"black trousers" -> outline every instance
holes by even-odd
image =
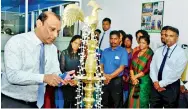
[[[76,105],[75,105],[77,102],[76,98],[75,100],[76,94],[77,96],[76,89],[77,87],[72,86],[68,85],[64,86],[62,86],[64,101],[64,108],[76,108]]]
[[[20,100],[14,99],[3,94],[1,94],[1,108],[37,108],[36,102],[27,102]]]
[[[102,86],[104,87],[102,89],[104,93],[102,95],[102,102],[103,108],[122,108],[123,104],[123,82],[122,77],[117,77],[113,79],[112,79],[108,85]]]
[[[165,91],[159,92],[154,88],[154,87],[153,85],[151,95],[150,102],[150,108],[164,108],[162,107],[167,108],[177,108],[178,106],[179,97],[180,93],[180,80],[177,80],[177,81],[165,87],[166,89]]]
[[[178,108],[188,108],[188,93],[180,93],[179,101],[179,105]]]

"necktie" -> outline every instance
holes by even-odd
[[[101,39],[99,44],[99,48],[101,48],[101,46],[105,33],[106,32],[104,32]]]
[[[162,61],[159,71],[158,75],[158,79],[159,81],[162,80],[162,74],[165,64],[168,54],[170,48],[167,48],[167,51]]]
[[[41,83],[40,82],[38,90],[37,103],[38,108],[41,108],[43,106],[44,102],[44,85],[45,84]],[[39,45],[41,45],[40,54],[40,58],[39,56],[40,61],[39,70],[40,74],[44,74],[45,66],[44,61],[45,63],[45,57],[44,48],[44,44],[43,43]]]

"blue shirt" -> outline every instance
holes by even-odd
[[[104,50],[101,58],[101,64],[105,65],[104,66],[104,70],[105,74],[111,74],[116,70],[122,65],[123,65],[127,66],[128,64],[128,55],[127,51],[123,48],[119,46],[114,49],[114,50],[110,47]],[[118,75],[121,76],[123,75],[123,71]]]

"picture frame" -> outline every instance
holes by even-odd
[[[142,3],[142,7],[141,22],[141,29],[144,30],[145,30],[150,33],[160,33],[163,26],[163,22],[164,8],[164,1],[156,1],[158,2],[154,2]]]

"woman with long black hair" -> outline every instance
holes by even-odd
[[[61,72],[65,72],[71,70],[73,70],[78,71],[78,67],[80,63],[79,61],[80,59],[79,55],[80,51],[79,46],[80,48],[81,42],[81,36],[79,35],[74,35],[69,44],[68,48],[62,51],[60,57],[60,66]],[[76,94],[76,83],[73,81],[71,82],[67,85],[66,86],[62,86],[64,102],[64,108],[76,108],[75,103],[76,105],[76,98],[75,100]]]

